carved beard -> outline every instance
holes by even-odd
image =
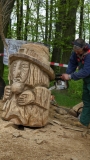
[[[11,91],[16,94],[22,93],[24,89],[24,83],[20,83],[16,82],[14,83],[13,83],[11,87]]]

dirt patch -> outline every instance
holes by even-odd
[[[67,114],[62,110],[58,112],[58,107],[51,105],[50,108],[50,117],[48,125],[42,128],[33,129],[28,127],[20,128],[20,129],[16,126],[15,126],[9,123],[11,122],[4,121],[0,118],[0,160],[90,160],[90,134],[87,135],[87,137],[82,137],[82,134],[84,130],[83,128],[76,127],[72,125],[72,122],[78,120],[72,116],[68,114]],[[3,104],[1,100],[0,103],[0,116],[1,118],[2,112],[2,108]]]

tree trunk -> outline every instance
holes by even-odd
[[[84,4],[84,0],[81,0],[80,13],[80,19],[79,32],[79,38],[82,38],[83,30],[83,16]]]
[[[25,25],[25,29],[24,40],[27,40],[28,34],[28,29],[29,17],[29,13],[30,15],[29,10],[30,12],[29,4],[29,0],[27,0],[27,9],[26,14]]]
[[[14,5],[15,0],[10,0],[12,1],[8,0],[2,0],[4,1],[1,0],[0,1],[2,5],[2,10],[0,10],[0,15],[1,13],[2,17],[3,24],[1,24],[2,31],[0,32],[4,33],[5,37],[7,37],[8,25],[9,19],[10,21],[10,16],[12,9]],[[2,78],[4,70],[3,60],[3,56],[0,56],[0,75]],[[0,37],[0,53],[4,53],[4,44],[3,44],[1,36]],[[2,12],[3,8],[4,6],[4,12]]]
[[[89,16],[90,18],[89,6],[88,7],[88,18],[89,30],[89,45],[90,43],[90,20]]]
[[[39,20],[39,13],[40,1],[37,0],[37,13],[36,26],[36,41],[38,41],[38,32],[39,22],[38,24]]]
[[[22,34],[23,20],[23,0],[17,0],[17,38],[18,40],[22,40],[23,38]]]
[[[46,16],[45,29],[45,42],[47,45],[48,37],[48,0],[46,0]]]
[[[4,70],[3,60],[3,56],[0,56],[0,75],[2,78]],[[0,39],[0,54],[4,53],[4,48],[3,43],[1,39],[1,36]]]
[[[52,23],[53,11],[53,0],[50,0],[50,16],[49,29],[49,39],[48,40],[50,44],[51,38],[52,33],[51,35],[52,32]]]
[[[62,35],[63,25],[65,17],[65,11],[66,11],[65,7],[66,3],[65,0],[59,0],[57,5],[58,5],[58,13],[57,15],[57,11],[55,17],[57,17],[56,25],[55,28],[56,26],[55,34],[54,45],[52,55],[52,60],[50,61],[60,63],[62,54],[62,44],[61,39],[62,41]],[[57,67],[53,66],[52,65],[52,69],[56,72],[57,72]]]
[[[63,27],[64,29],[63,28],[62,39],[62,43],[64,44],[63,47],[62,61],[61,62],[65,64],[68,64],[69,58],[71,54],[72,46],[72,42],[75,38],[75,30],[76,16],[77,9],[79,2],[79,0],[74,1],[70,0],[72,1],[68,1],[68,12],[66,17],[65,18],[64,23],[65,21],[65,26]],[[65,68],[61,68],[61,74],[63,71],[64,73],[66,69]]]

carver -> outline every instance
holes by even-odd
[[[60,77],[64,80],[69,80],[71,79],[76,80],[83,79],[83,93],[82,97],[83,103],[84,104],[82,112],[80,118],[80,123],[79,121],[74,123],[75,124],[79,126],[84,126],[88,127],[90,123],[90,44],[88,44],[82,39],[79,38],[77,39],[73,42],[73,49],[69,62],[68,67],[66,71],[66,73],[62,74],[62,77]],[[76,71],[76,69],[78,66],[78,71]]]

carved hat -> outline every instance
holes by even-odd
[[[49,61],[50,55],[48,47],[45,46],[45,45],[38,43],[29,43],[27,44],[23,44],[16,54],[11,54],[9,57],[9,62],[10,64],[14,61],[18,59],[22,59],[30,62],[35,64],[41,68],[41,69],[47,73],[51,80],[55,79],[55,75],[54,72],[50,66],[50,62]]]

